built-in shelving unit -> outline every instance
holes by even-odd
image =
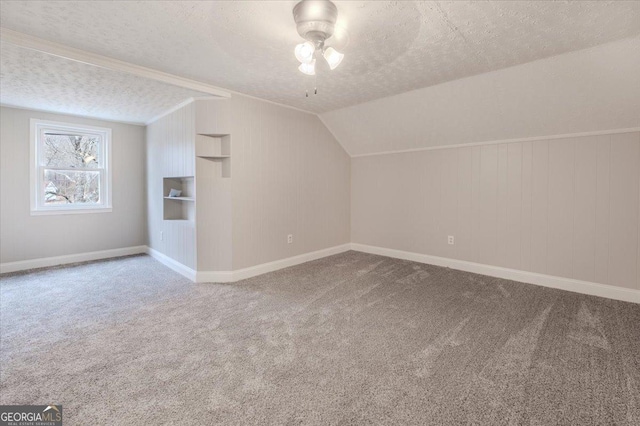
[[[155,250],[194,271],[232,271],[232,222],[232,190],[231,167],[233,161],[234,173],[240,172],[236,148],[231,149],[231,136],[235,130],[233,116],[233,102],[213,100],[196,100],[160,118],[147,126],[146,136],[148,157],[147,169],[150,201],[149,245]],[[170,197],[171,189],[182,191],[175,197]]]
[[[173,220],[194,221],[195,217],[195,185],[193,176],[186,176],[182,177],[163,177],[163,192],[164,196],[163,215],[164,220]],[[181,190],[181,195],[177,197],[169,197],[170,189]]]
[[[195,151],[198,158],[220,163],[219,172],[219,176],[223,178],[231,178],[231,143],[229,134],[207,134],[201,133],[196,135],[196,144]]]

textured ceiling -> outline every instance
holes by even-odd
[[[0,26],[82,49],[219,86],[223,88],[316,112],[324,112],[407,91],[640,34],[640,2],[605,1],[543,2],[390,2],[386,1],[358,2],[337,2],[339,13],[338,23],[349,31],[350,42],[344,49],[346,56],[340,67],[333,71],[320,70],[317,80],[318,95],[304,98],[305,88],[313,85],[313,77],[306,77],[298,71],[292,48],[300,41],[290,12],[296,1],[174,2],[28,1],[2,1]]]
[[[14,46],[7,43],[2,43],[0,53],[0,103],[7,105],[125,122],[144,123],[190,97],[202,96],[206,94],[138,77],[125,73],[113,71]]]

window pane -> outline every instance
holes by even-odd
[[[100,202],[100,172],[67,170],[63,171],[57,170],[45,170],[43,184],[45,205],[76,204],[96,204]]]
[[[72,168],[92,168],[99,167],[99,151],[100,137],[97,135],[87,135],[45,132],[43,136],[43,165],[47,167]]]

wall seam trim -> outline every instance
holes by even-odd
[[[519,138],[475,142],[447,145],[400,150],[387,151],[361,154],[354,154],[350,156],[356,158],[385,155],[399,154],[446,149],[453,149],[467,147],[504,144],[541,141],[549,141],[553,140],[578,137],[595,136],[640,132],[640,127],[633,127],[629,128],[613,129],[598,131],[594,131],[577,133]]]

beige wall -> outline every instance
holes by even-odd
[[[0,209],[0,262],[4,263],[144,245],[146,244],[145,223],[145,189],[144,184],[145,162],[145,127],[76,117],[72,116],[1,107],[0,112],[0,186],[1,190]],[[30,118],[99,126],[112,129],[112,156],[111,161],[113,177],[112,213],[101,213],[30,216]]]
[[[640,288],[640,132],[528,142],[488,144],[480,146],[438,149],[409,153],[369,156],[352,159],[352,242],[468,261],[636,289]],[[447,245],[447,235],[455,236],[455,245]]]
[[[489,141],[640,127],[640,36],[595,47],[441,84],[322,114],[322,119],[351,155]]]
[[[235,270],[347,243],[350,239],[350,158],[318,118],[314,115],[246,97],[234,95],[230,100],[198,101],[196,120],[198,133],[231,133],[232,249],[232,266]],[[198,257],[202,250],[214,251],[215,236],[202,237],[198,232]],[[287,234],[294,234],[294,244],[287,244]],[[211,245],[205,248],[201,243],[202,238]],[[212,210],[209,220],[215,221],[216,217]],[[198,207],[198,221],[204,220]]]

